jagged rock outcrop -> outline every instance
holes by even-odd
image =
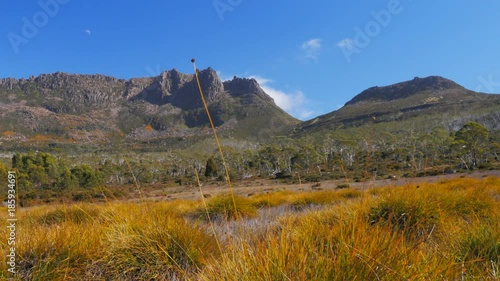
[[[260,86],[256,80],[252,78],[242,78],[234,77],[232,80],[226,81],[223,84],[225,90],[233,96],[238,97],[242,97],[247,103],[251,104],[255,102],[256,98],[260,100],[265,103],[274,103],[274,100],[268,95],[264,91]]]
[[[160,105],[171,104],[176,107],[188,110],[203,106],[194,74],[184,74],[173,68],[172,70],[163,72],[158,76],[153,78],[131,79],[127,84],[125,96],[129,99],[134,100],[143,100],[153,104]],[[211,67],[205,70],[199,71],[198,76],[204,92],[205,98],[208,103],[212,103],[218,101],[225,93],[222,82]]]
[[[94,137],[106,139],[125,135],[126,138],[143,140],[153,138],[183,137],[200,134],[200,129],[208,126],[208,119],[205,112],[194,74],[184,74],[173,68],[154,77],[136,78],[126,80],[98,74],[92,75],[69,74],[60,72],[22,79],[6,78],[0,79],[0,108],[6,108],[0,115],[4,121],[0,123],[0,131],[13,131],[27,135],[40,133],[53,136],[53,139],[69,138],[73,139],[88,138],[89,134],[100,135]],[[284,124],[279,128],[288,128],[297,121],[279,108],[274,102],[260,87],[254,79],[235,78],[231,81],[222,82],[213,68],[198,71],[199,80],[215,124],[223,130],[232,130],[247,135],[251,135],[268,121],[271,116],[279,116],[278,120]]]

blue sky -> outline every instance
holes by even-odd
[[[0,12],[0,77],[25,77],[58,71],[88,74],[100,73],[121,78],[152,76],[164,70],[175,68],[186,73],[192,73],[191,58],[196,57],[198,68],[214,67],[223,79],[234,76],[255,77],[278,104],[294,116],[303,120],[335,110],[367,87],[386,85],[411,79],[416,76],[440,75],[451,79],[472,90],[500,93],[500,2],[496,0],[475,1],[465,0],[419,1],[405,0],[359,1],[337,0],[296,1],[230,0],[137,1],[55,0],[26,1],[4,0]]]

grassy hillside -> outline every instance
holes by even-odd
[[[296,131],[297,135],[317,134],[321,135],[329,131],[362,126],[373,124],[377,127],[390,128],[391,131],[396,131],[402,128],[412,128],[417,131],[428,131],[438,127],[443,127],[449,130],[457,130],[468,121],[480,122],[490,129],[495,131],[500,129],[499,115],[500,107],[500,95],[479,93],[468,90],[457,84],[444,78],[432,76],[423,79],[419,78],[383,87],[372,87],[359,94],[341,108],[332,112],[305,122]]]
[[[350,189],[304,193],[279,192],[236,198],[236,211],[229,196],[220,196],[201,201],[180,201],[153,203],[116,203],[34,207],[18,210],[18,280],[462,280],[494,280],[499,277],[500,263],[500,178],[477,180],[463,178],[430,184],[409,185],[368,190],[363,192]],[[0,262],[0,277],[7,278],[6,261]],[[7,218],[7,210],[2,207],[0,217],[4,222]],[[6,228],[0,228],[0,237],[7,237]],[[3,238],[0,243],[4,253],[8,249]]]

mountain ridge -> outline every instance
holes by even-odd
[[[377,86],[368,88],[352,98],[341,108],[304,122],[296,130],[300,135],[338,128],[354,127],[369,123],[396,122],[402,122],[406,120],[429,119],[428,124],[439,126],[450,127],[446,124],[449,120],[462,119],[467,116],[495,116],[495,112],[500,110],[500,95],[494,94],[477,93],[467,89],[453,81],[440,76],[431,76],[423,78],[416,77],[413,79],[381,87]]]
[[[29,145],[33,143],[82,143],[89,142],[114,144],[123,142],[147,144],[158,140],[200,138],[210,135],[209,122],[199,94],[194,74],[184,74],[175,69],[164,71],[156,76],[124,79],[98,74],[72,74],[60,72],[31,76],[27,79],[0,78],[0,118],[0,141],[20,142]],[[500,112],[500,95],[490,95],[471,91],[453,81],[440,76],[419,77],[391,85],[371,87],[356,95],[341,108],[301,123],[277,106],[272,98],[263,90],[255,79],[234,77],[227,81],[222,81],[211,67],[198,72],[200,82],[214,122],[220,134],[230,138],[259,141],[277,136],[299,137],[311,133],[323,134],[339,128],[354,127],[370,123],[405,122],[409,120],[420,120],[440,126],[444,123],[460,123],[464,116],[485,116],[496,119],[495,112]]]
[[[371,100],[384,100],[386,101],[408,97],[409,95],[423,91],[439,91],[439,90],[456,88],[465,90],[465,88],[453,81],[440,76],[429,76],[424,78],[416,77],[412,80],[405,81],[385,86],[377,86],[371,87],[363,91],[350,100],[344,105],[351,105],[360,101]]]
[[[71,74],[60,72],[44,74],[26,79],[4,78],[0,79],[0,108],[4,109],[0,115],[3,121],[0,125],[0,141],[13,139],[29,142],[40,134],[54,142],[81,142],[89,138],[98,141],[111,142],[121,137],[127,138],[132,141],[144,141],[162,138],[181,138],[210,134],[205,129],[209,124],[201,99],[194,74],[185,74],[173,69],[153,77],[133,78],[126,80],[98,74],[93,75]],[[236,134],[257,139],[262,128],[253,128],[247,124],[253,123],[262,125],[272,119],[280,125],[275,133],[280,134],[298,121],[276,105],[271,97],[266,94],[254,79],[238,78],[222,82],[213,68],[198,71],[200,83],[211,114],[221,133]]]

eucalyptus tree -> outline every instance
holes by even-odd
[[[455,140],[458,148],[466,154],[462,153],[462,161],[466,163],[465,159],[469,159],[470,164],[474,167],[478,166],[488,148],[489,142],[489,133],[488,129],[484,126],[478,123],[474,122],[467,122],[461,129],[456,132],[455,136]]]

